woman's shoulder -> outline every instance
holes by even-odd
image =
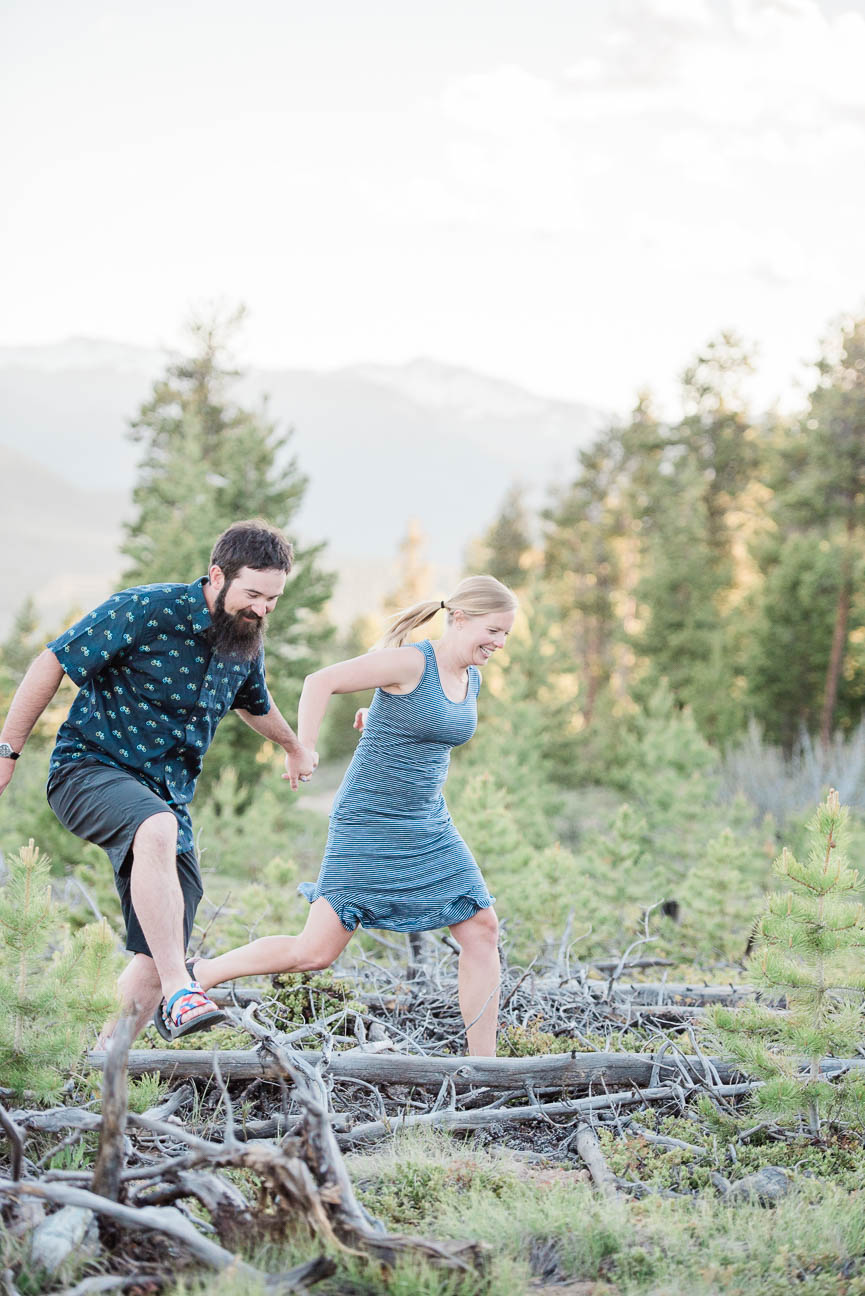
[[[416,642],[385,650],[399,657],[405,668],[405,672],[400,681],[400,686],[396,688],[389,688],[379,685],[379,690],[387,696],[402,697],[414,692],[419,686],[426,672],[428,660],[429,641]]]

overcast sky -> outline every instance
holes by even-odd
[[[249,304],[245,360],[265,365],[322,367],[429,356],[509,378],[541,392],[624,409],[644,383],[669,402],[679,373],[698,345],[722,327],[735,328],[760,345],[758,400],[790,399],[791,383],[838,312],[865,310],[865,7],[862,0],[266,0],[110,0],[4,0],[0,9],[0,172],[3,176],[0,344],[55,341],[74,334],[173,345],[189,308],[215,298]]]

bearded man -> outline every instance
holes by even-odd
[[[259,520],[236,522],[215,541],[207,576],[190,583],[136,586],[113,595],[45,647],[28,670],[15,695],[0,736],[0,793],[7,787],[31,729],[54,696],[65,673],[80,690],[58,734],[51,760],[46,796],[60,822],[78,836],[103,848],[111,860],[126,927],[126,949],[133,954],[118,983],[123,1012],[134,1015],[136,1035],[151,1017],[168,1040],[215,1025],[225,1019],[194,979],[184,959],[197,907],[203,893],[188,808],[205,753],[223,716],[232,708],[255,732],[286,750],[286,776],[294,790],[314,772],[318,757],[303,747],[271,699],[265,680],[263,638],[265,622],[283,592],[293,556],[291,545],[277,529]],[[110,1037],[110,1025],[99,1036],[102,1047]]]

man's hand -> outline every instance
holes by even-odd
[[[293,790],[297,790],[299,781],[307,781],[318,766],[319,758],[317,753],[299,745],[287,752],[285,760],[286,772],[282,775],[283,779],[289,781]]]
[[[0,758],[0,796],[10,782],[15,770],[16,761],[6,758]]]
[[[353,728],[362,732],[365,727],[368,714],[369,708],[359,708],[354,716]]]

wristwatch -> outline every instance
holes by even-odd
[[[5,742],[0,742],[0,758],[5,758],[15,760],[19,758],[20,754],[12,749],[11,745]]]

